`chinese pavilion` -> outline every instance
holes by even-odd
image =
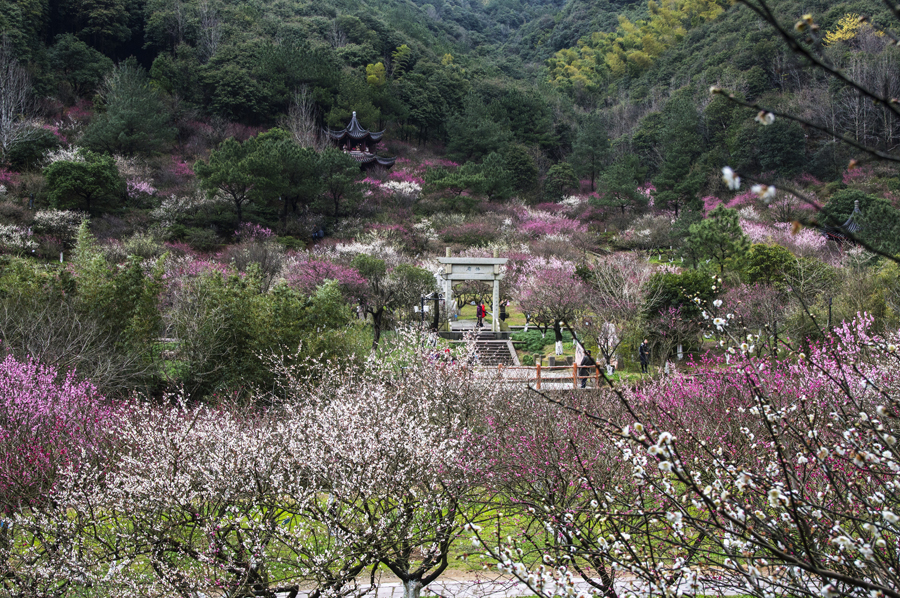
[[[397,158],[377,156],[374,150],[385,132],[372,132],[362,127],[357,118],[356,112],[354,110],[350,124],[343,130],[333,130],[329,129],[324,132],[337,146],[356,160],[364,170],[372,167],[379,166],[386,168],[392,167]]]
[[[827,239],[843,244],[849,242],[854,243],[853,238],[857,236],[862,230],[862,226],[858,221],[862,216],[859,205],[859,200],[854,200],[854,209],[844,224],[840,227],[834,226],[825,227],[822,232]]]

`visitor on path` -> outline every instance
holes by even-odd
[[[648,340],[645,338],[639,348],[639,358],[641,366],[641,374],[648,373],[648,367],[650,354],[650,350]]]
[[[578,375],[581,380],[580,388],[586,388],[587,381],[596,365],[596,363],[593,359],[590,350],[585,350],[585,354],[580,364]]]
[[[483,327],[483,321],[486,316],[486,310],[485,306],[483,302],[479,301],[476,307],[477,322],[476,327],[479,328]]]

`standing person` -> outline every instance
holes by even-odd
[[[650,350],[648,340],[645,338],[639,348],[639,358],[641,366],[641,373],[648,373],[648,367],[650,354]]]
[[[580,388],[586,388],[587,381],[591,374],[592,368],[596,368],[596,363],[593,359],[590,350],[585,350],[584,356],[580,363],[580,366],[578,375],[581,380]]]
[[[483,301],[479,301],[476,307],[477,322],[476,327],[479,328],[483,327],[483,321],[486,314],[486,310]]]

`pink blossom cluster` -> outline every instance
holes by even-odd
[[[176,156],[172,156],[172,163],[169,167],[169,173],[177,177],[190,177],[194,175],[193,169],[189,163],[182,158]]]
[[[309,259],[290,266],[285,276],[285,280],[289,286],[307,295],[314,295],[318,287],[328,280],[333,280],[337,282],[345,296],[350,300],[359,301],[364,297],[367,286],[367,281],[356,269],[339,263],[325,260]]]
[[[721,203],[721,200],[717,197],[709,195],[711,196],[704,196],[701,200],[703,204],[704,213],[707,213],[711,211]]]
[[[799,176],[798,181],[801,183],[808,185],[820,185],[823,183],[810,173],[804,173]]]
[[[79,381],[74,371],[64,374],[29,359],[21,361],[9,354],[0,364],[0,512],[8,513],[44,500],[54,485],[60,472],[73,466],[99,448],[103,434],[103,428],[112,422],[113,411],[88,381]]]
[[[60,127],[58,123],[53,125],[47,124],[42,125],[42,128],[49,131],[57,138],[60,143],[64,145],[68,143],[67,139],[60,131]]]
[[[132,178],[127,181],[126,188],[127,194],[129,198],[134,199],[146,195],[153,195],[156,193],[156,189],[148,182],[138,179]]]
[[[391,180],[414,184],[420,187],[424,186],[425,182],[421,177],[415,175],[402,170],[395,170],[390,173],[389,178]]]
[[[13,186],[17,184],[20,173],[3,168],[0,168],[0,184],[8,186]]]
[[[270,229],[261,225],[249,222],[243,222],[234,233],[238,240],[242,242],[263,241],[271,239],[275,236],[274,232]]]
[[[77,122],[85,121],[91,118],[93,114],[93,104],[90,100],[84,99],[80,99],[72,106],[65,110],[65,116],[71,120]]]
[[[555,235],[570,235],[574,233],[586,231],[586,226],[577,220],[539,210],[521,209],[518,214],[520,222],[518,229],[531,237],[539,237]]]
[[[775,243],[791,250],[796,253],[806,256],[813,255],[824,250],[827,246],[827,239],[819,232],[810,228],[803,228],[795,233],[792,223],[775,223],[770,225],[741,219],[740,224],[743,231],[753,243]]]
[[[732,209],[738,209],[756,203],[757,195],[751,191],[747,191],[736,195],[725,203],[725,207]],[[704,207],[704,213],[707,213],[722,203],[722,200],[714,196],[704,196],[702,200]]]
[[[842,179],[843,183],[848,185],[861,183],[873,178],[873,168],[869,166],[864,166],[846,170],[843,174]]]

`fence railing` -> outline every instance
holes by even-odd
[[[553,366],[544,366],[540,364],[533,366],[509,366],[501,364],[497,366],[500,374],[500,382],[518,383],[525,382],[529,384],[534,384],[536,389],[541,390],[542,383],[567,384],[571,382],[573,388],[579,388],[582,381],[589,382],[593,380],[596,387],[600,387],[601,381],[601,369],[599,365],[589,366],[581,366],[577,364]],[[586,369],[593,370],[589,375],[583,376],[579,374],[579,369]],[[514,376],[516,372],[522,372],[524,377],[510,377],[510,373]],[[555,371],[564,375],[553,375]]]

